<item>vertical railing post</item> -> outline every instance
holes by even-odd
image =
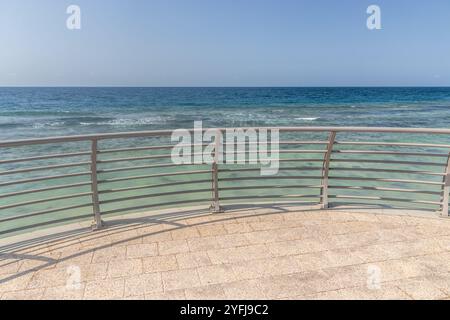
[[[212,165],[212,203],[210,209],[212,213],[218,213],[222,211],[219,200],[219,189],[218,180],[219,170],[218,165],[220,161],[220,157],[222,145],[222,133],[219,128],[216,133],[215,138],[214,157]]]
[[[443,179],[443,183],[441,197],[441,211],[440,213],[442,217],[449,217],[449,203],[450,183],[450,152],[448,158],[447,156],[447,161],[444,178]]]
[[[320,205],[322,209],[326,209],[329,207],[328,196],[329,174],[330,164],[333,147],[335,143],[336,133],[335,131],[331,131],[329,135],[326,153],[325,154],[322,169],[321,193]]]
[[[93,230],[97,230],[101,228],[103,223],[101,219],[98,191],[97,166],[97,148],[98,150],[97,143],[98,145],[97,139],[93,139],[91,143],[91,182],[92,200],[94,217],[94,221],[92,225]]]

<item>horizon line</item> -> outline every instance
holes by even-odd
[[[450,88],[450,85],[356,85],[334,86],[290,86],[138,86],[116,85],[28,85],[10,86],[0,86],[0,88]]]

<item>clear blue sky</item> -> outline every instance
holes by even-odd
[[[450,86],[450,0],[183,0],[0,0],[0,85],[78,86],[114,85],[135,86],[403,86]],[[66,28],[66,7],[71,4],[80,5],[82,12],[82,30],[71,31]],[[371,4],[380,5],[382,13],[382,30],[369,31],[366,26],[366,8]]]

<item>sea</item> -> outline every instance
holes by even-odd
[[[201,88],[123,88],[116,87],[102,88],[87,87],[77,88],[37,88],[28,87],[24,88],[0,88],[0,140],[6,140],[65,135],[162,129],[192,128],[195,120],[202,120],[206,127],[267,126],[361,126],[450,128],[450,88],[424,87],[414,87],[408,88],[398,87],[384,88],[380,87],[332,88]]]
[[[2,87],[0,91],[0,141],[74,135],[168,129],[193,128],[195,121],[203,121],[203,127],[273,127],[342,126],[432,128],[450,128],[450,87],[351,87],[321,88],[317,87],[287,88],[197,88],[65,87]],[[90,161],[88,157],[38,160],[33,163],[1,163],[5,160],[68,152],[90,151],[90,146],[77,143],[68,143],[58,146],[52,145],[12,148],[0,148],[0,218],[31,215],[24,218],[7,220],[0,223],[0,237],[44,227],[93,218],[88,175],[13,184],[9,182],[89,171],[89,165],[22,172],[21,169]],[[173,207],[169,203],[181,203],[187,200],[192,205],[202,204],[207,208],[211,201],[211,173],[164,176],[164,173],[186,170],[207,170],[208,166],[183,168],[159,167],[152,170],[138,167],[161,163],[162,159],[131,161],[126,158],[161,154],[168,151],[147,151],[108,153],[99,157],[107,162],[99,165],[101,211],[104,216]],[[413,208],[439,209],[442,176],[373,171],[365,172],[363,168],[434,172],[443,173],[445,157],[405,157],[411,164],[388,165],[381,163],[335,162],[343,168],[332,168],[334,189],[330,189],[331,204],[342,201],[367,205],[374,203],[386,205],[394,197],[393,205],[408,205]],[[282,200],[303,200],[316,204],[320,195],[320,179],[311,178],[321,175],[321,162],[315,160],[324,154],[281,154],[286,158],[298,157],[301,162],[285,162],[292,168],[281,174],[293,179],[249,179],[258,172],[233,171],[220,175],[221,201],[225,204],[246,203],[251,205],[278,194]],[[450,136],[353,134],[339,136],[338,140],[344,140],[439,143],[450,145]],[[168,141],[138,139],[133,142],[120,140],[99,145],[100,149],[109,149],[164,144]],[[283,138],[289,140],[327,140],[326,136],[302,134]],[[426,193],[390,192],[374,189],[380,187],[421,191]],[[413,165],[414,161],[442,162],[442,166]],[[369,159],[369,155],[342,155],[341,159]],[[430,148],[422,151],[447,154],[448,149]],[[433,182],[428,184],[403,183],[402,179]],[[395,179],[393,182],[376,180],[364,181],[358,178]],[[30,194],[20,192],[49,188],[54,189]],[[358,146],[359,149],[382,150],[376,146]],[[395,159],[391,156],[374,155],[373,159]],[[392,151],[418,151],[393,146]],[[191,194],[176,194],[181,190],[192,190]],[[120,159],[118,163],[108,163],[108,159]],[[76,198],[64,198],[73,194],[81,194]],[[52,211],[38,216],[32,213]],[[245,178],[233,182],[228,178]],[[63,198],[47,202],[46,198]],[[9,170],[20,170],[12,175]],[[68,188],[71,183],[77,187]],[[375,188],[369,190],[358,187]]]

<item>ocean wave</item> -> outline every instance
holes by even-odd
[[[146,125],[166,123],[168,119],[163,117],[146,117],[144,118],[123,118],[113,119],[108,121],[92,122],[80,122],[80,125],[87,126],[95,125],[112,126],[133,126]]]
[[[39,129],[47,127],[53,127],[64,126],[65,124],[65,122],[63,121],[47,121],[49,122],[34,123],[33,126],[34,129]]]
[[[298,117],[300,118],[295,118],[295,120],[304,121],[315,121],[321,118],[317,117]]]

